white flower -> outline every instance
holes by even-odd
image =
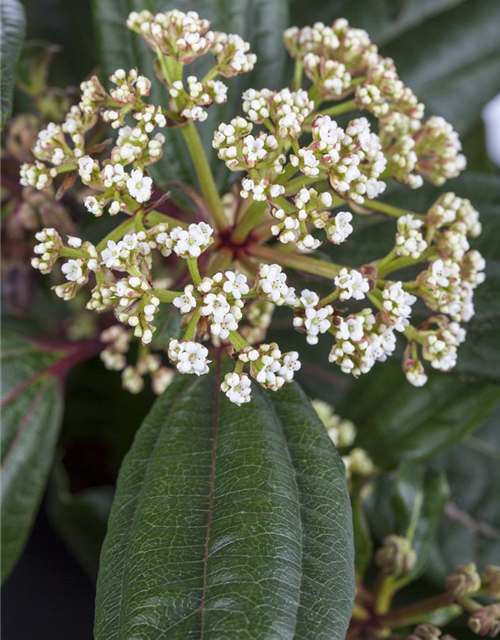
[[[250,378],[245,374],[239,374],[234,372],[226,374],[224,380],[221,384],[221,389],[226,395],[231,402],[239,406],[244,403],[250,402],[251,384]]]
[[[90,182],[94,168],[98,164],[89,156],[84,156],[78,160],[78,171],[81,178],[84,183]]]
[[[312,307],[316,307],[319,302],[319,296],[315,292],[305,289],[307,290],[302,290],[301,295],[299,299],[300,302],[304,308]]]
[[[194,287],[193,285],[187,285],[184,289],[184,294],[175,298],[173,301],[174,306],[178,308],[182,314],[186,314],[196,307],[196,300],[193,295]]]
[[[261,265],[258,274],[258,289],[272,302],[277,305],[289,304],[292,305],[295,303],[295,292],[293,288],[289,287],[286,282],[286,274],[282,272],[282,267],[274,263],[270,265]]]
[[[101,254],[102,262],[107,268],[111,269],[120,265],[121,263],[120,257],[120,253],[122,248],[120,243],[117,243],[111,240],[109,240],[107,244],[107,248],[102,251]]]
[[[180,342],[175,339],[171,339],[169,345],[168,353],[171,360],[175,364],[178,371],[184,374],[194,374],[198,376],[208,373],[209,369],[208,365],[211,361],[207,360],[208,353],[208,349],[201,344],[193,341]]]
[[[226,271],[224,275],[225,275],[226,280],[223,285],[223,291],[227,294],[232,294],[234,298],[238,300],[241,299],[242,295],[247,295],[249,291],[249,287],[247,283],[247,279],[245,275],[241,274],[237,274],[232,271]]]
[[[331,325],[330,317],[332,312],[332,308],[327,306],[318,310],[310,307],[305,310],[306,317],[305,326],[307,333],[307,342],[312,345],[318,344],[318,335],[327,332]]]
[[[353,298],[357,300],[360,300],[364,298],[370,287],[368,279],[364,278],[361,273],[353,269],[348,270],[348,269],[344,267],[335,278],[334,282],[337,287],[341,289],[339,297],[344,301]]]
[[[127,175],[124,171],[123,165],[116,163],[118,164],[109,164],[104,167],[103,172],[103,185],[108,188],[121,181],[125,179]]]
[[[133,233],[134,234],[128,234],[124,236],[120,243],[120,247],[125,249],[131,252],[138,246],[138,238],[137,234]]]
[[[236,331],[238,328],[238,324],[235,318],[232,313],[226,313],[222,319],[217,319],[210,327],[211,333],[218,336],[222,339],[228,339],[230,331]]]
[[[130,178],[128,178],[126,183],[127,189],[131,197],[133,197],[137,202],[142,203],[147,201],[151,198],[152,192],[152,179],[149,177],[145,177],[141,169],[136,169],[132,171]]]
[[[216,323],[221,322],[230,311],[230,306],[225,295],[221,293],[219,294],[209,293],[203,297],[204,305],[200,310],[200,313],[205,316],[211,315]]]
[[[101,216],[103,212],[103,208],[98,201],[94,196],[87,196],[84,201],[84,205],[89,213],[91,213],[97,217]]]
[[[337,213],[333,221],[327,227],[328,240],[334,244],[339,244],[345,241],[349,235],[353,232],[353,227],[350,223],[353,217],[351,212],[341,212]]]
[[[412,310],[411,307],[416,301],[416,297],[404,291],[402,282],[386,283],[382,292],[383,302],[383,307],[388,317],[393,324],[393,328],[398,331],[403,331],[409,324],[409,319]]]
[[[397,255],[404,256],[409,256],[417,260],[428,247],[420,230],[424,224],[423,221],[414,218],[413,214],[408,214],[398,218],[397,225],[398,231],[396,235],[396,244],[394,251]]]
[[[62,265],[61,270],[64,275],[65,275],[67,280],[76,282],[82,277],[83,273],[82,269],[81,262],[77,260],[72,259]]]
[[[279,372],[279,375],[284,378],[285,382],[290,382],[293,380],[294,374],[297,371],[301,368],[301,364],[298,358],[299,356],[298,352],[294,351],[284,354]]]
[[[193,257],[197,257],[211,244],[212,240],[213,229],[207,224],[202,222],[197,224],[191,224],[187,230],[180,227],[175,227],[170,233],[170,238],[173,242],[173,250],[179,257],[187,259]]]

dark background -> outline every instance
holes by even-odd
[[[105,517],[96,518],[96,496],[89,493],[94,487],[109,487],[114,481],[122,457],[129,445],[135,428],[151,403],[151,396],[146,393],[137,398],[121,393],[119,377],[103,370],[96,362],[74,372],[69,380],[65,419],[62,430],[60,471],[71,470],[71,492],[82,497],[79,503],[64,506],[64,499],[57,503],[58,511],[54,512],[53,494],[65,496],[64,487],[51,485],[37,517],[31,537],[20,561],[2,590],[2,630],[4,640],[92,640],[96,552],[92,554],[92,559],[78,554],[64,528],[75,516],[83,526],[83,532],[98,540],[105,525]],[[50,84],[54,86],[78,86],[81,79],[98,70],[98,52],[92,22],[90,0],[24,0],[27,16],[27,39],[54,43],[62,47],[51,68]],[[491,172],[498,171],[487,158],[484,147],[484,130],[481,121],[463,124],[461,132],[470,169]],[[359,0],[324,0],[321,10],[325,21],[337,16]],[[97,516],[105,515],[112,494],[108,491],[99,496]],[[426,97],[431,105],[441,107],[441,96],[437,88],[431,86]],[[303,25],[307,22],[307,0],[295,0],[295,6],[300,6],[303,19],[297,21]],[[380,5],[397,9],[405,3],[398,0],[380,0]],[[25,99],[19,92],[16,96],[16,112],[24,111]],[[118,414],[129,418],[118,433],[116,418]],[[401,52],[396,49],[394,53],[397,65]],[[99,414],[104,405],[108,415]],[[364,24],[358,25],[370,29],[372,25]],[[428,7],[428,0],[419,0]]]

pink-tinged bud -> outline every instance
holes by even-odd
[[[410,543],[407,539],[396,535],[391,535],[384,538],[383,545],[377,552],[374,559],[385,575],[397,577],[407,574],[415,565],[417,560],[417,556]]]
[[[456,598],[470,595],[478,592],[481,588],[481,579],[476,569],[476,565],[473,563],[459,567],[446,579],[445,585],[448,592]]]
[[[500,602],[477,610],[471,615],[468,621],[468,625],[471,630],[478,635],[493,638],[497,637],[500,632]]]
[[[500,599],[500,567],[494,565],[486,567],[481,577],[482,581],[482,587],[485,592],[491,597],[495,599]]]

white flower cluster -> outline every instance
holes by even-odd
[[[172,339],[169,344],[168,353],[171,362],[175,364],[178,371],[183,374],[193,374],[198,376],[206,374],[210,371],[208,366],[211,362],[208,358],[208,349],[201,344],[193,341],[179,341],[176,339]]]
[[[256,176],[261,172],[266,170],[275,175],[282,173],[286,158],[280,149],[280,145],[275,135],[263,131],[256,137],[250,134],[253,128],[252,123],[240,117],[236,117],[228,124],[222,123],[214,134],[212,146],[218,151],[218,157],[223,160],[228,168],[233,171],[249,171]],[[255,174],[252,170],[259,172]]]
[[[396,282],[387,282],[382,291],[382,299],[384,320],[386,320],[388,325],[394,329],[401,332],[409,325],[409,320],[412,311],[411,307],[417,301],[416,297],[404,291],[402,281]]]
[[[39,244],[34,247],[34,252],[38,257],[33,258],[31,263],[34,268],[39,270],[43,273],[50,273],[54,265],[61,255],[61,251],[63,244],[61,237],[54,228],[45,228],[34,235]]]
[[[345,131],[328,116],[316,116],[312,126],[313,140],[311,144],[298,150],[297,155],[291,155],[290,162],[308,177],[316,177],[323,173],[329,180],[333,190],[343,197],[352,199],[356,203],[363,204],[365,196],[373,200],[385,190],[385,183],[379,179],[386,167],[386,161],[377,135],[371,131],[367,118],[359,118],[351,121]]]
[[[221,104],[227,101],[227,86],[221,81],[208,80],[205,84],[201,83],[194,75],[187,78],[187,88],[185,88],[183,82],[179,80],[173,82],[170,88],[170,95],[175,98],[182,116],[188,120],[204,122],[207,118],[209,113],[202,107],[207,107],[215,103]]]
[[[376,63],[368,69],[366,82],[356,88],[356,100],[359,106],[366,109],[378,118],[384,117],[392,111],[399,111],[411,118],[422,119],[424,114],[424,105],[418,102],[417,97],[410,88],[406,87],[399,77],[393,59],[380,57]]]
[[[365,309],[359,313],[345,318],[335,318],[334,334],[336,339],[329,356],[329,361],[338,364],[344,373],[351,374],[356,377],[371,370],[377,360],[383,362],[394,352],[396,345],[396,339],[393,328],[384,323],[383,319],[375,317],[371,309]]]
[[[296,296],[294,287],[288,287],[286,274],[282,270],[281,266],[274,264],[262,264],[259,269],[256,281],[256,289],[269,301],[278,306],[286,305],[289,306],[295,306],[296,302]]]
[[[456,366],[457,360],[457,351],[460,344],[464,342],[466,335],[466,331],[456,322],[451,322],[446,318],[437,318],[438,330],[425,337],[422,352],[424,359],[430,362],[432,367],[444,372],[448,372]]]
[[[411,213],[398,218],[397,223],[396,243],[394,249],[395,254],[401,256],[410,257],[417,260],[427,248],[427,244],[421,232],[424,222],[416,218]]]
[[[333,308],[330,304],[323,307],[318,307],[320,301],[319,297],[315,292],[308,290],[303,290],[298,301],[298,305],[294,319],[293,324],[295,328],[305,331],[307,335],[306,339],[309,344],[316,345],[319,340],[318,336],[327,332],[332,325]]]
[[[345,65],[336,60],[327,59],[311,52],[304,57],[304,68],[307,75],[319,90],[321,95],[324,100],[337,100],[350,93],[351,89],[352,78]]]
[[[33,164],[27,163],[23,163],[20,168],[20,184],[27,187],[30,186],[35,188],[38,190],[43,190],[49,188],[53,180],[57,175],[57,169],[54,168],[50,169],[41,162],[37,161]]]
[[[127,271],[131,266],[135,265],[140,257],[145,258],[151,255],[151,246],[144,231],[125,235],[119,242],[109,240],[106,247],[101,253],[101,262],[107,268],[122,271]]]
[[[348,237],[353,231],[353,227],[351,224],[353,217],[350,212],[341,211],[337,213],[333,219],[328,224],[326,228],[329,241],[335,244],[340,244],[346,241]]]
[[[294,374],[300,369],[301,364],[298,358],[298,353],[294,351],[283,354],[276,343],[269,344],[261,344],[258,349],[250,348],[244,349],[238,356],[239,360],[245,363],[250,363],[250,374],[259,384],[265,388],[275,391],[279,390],[284,384],[293,380]]]
[[[304,60],[308,53],[312,53],[326,60],[332,60],[343,64],[349,73],[353,76],[366,74],[367,70],[377,62],[378,56],[377,47],[372,43],[366,31],[351,27],[346,19],[339,18],[329,27],[320,22],[315,23],[312,27],[305,27],[301,29],[294,27],[287,29],[284,35],[286,46],[291,56],[300,60]]]
[[[334,282],[339,291],[339,296],[340,300],[345,301],[353,298],[356,300],[361,300],[365,298],[365,294],[369,291],[370,287],[369,280],[363,276],[360,272],[354,269],[349,269],[344,267],[340,270],[339,274],[335,277]]]
[[[161,357],[152,353],[139,358],[135,366],[127,365],[127,356],[132,338],[132,333],[120,325],[113,325],[100,333],[100,340],[107,345],[101,352],[100,357],[107,369],[114,371],[122,371],[122,381],[123,387],[133,394],[140,393],[144,387],[144,375],[150,374],[153,392],[157,395],[162,394],[172,381],[174,376],[173,370],[161,365]]]
[[[154,295],[153,289],[144,276],[137,276],[133,275],[111,284],[106,282],[97,284],[87,305],[88,309],[100,312],[112,309],[116,317],[121,323],[126,324],[133,328],[135,337],[141,338],[143,345],[151,344],[153,334],[156,329],[153,324],[155,314],[159,311],[160,300]]]
[[[424,122],[409,117],[399,112],[390,112],[389,115],[380,119],[380,138],[392,174],[397,180],[415,189],[423,185],[423,177],[438,187],[450,179],[457,177],[466,167],[466,157],[461,153],[462,147],[458,135],[451,125],[441,117],[433,116]]]
[[[205,278],[197,289],[203,293],[202,305],[199,312],[210,320],[210,332],[215,336],[221,339],[227,339],[232,331],[238,331],[238,324],[242,318],[243,302],[241,298],[249,292],[246,276],[230,271],[223,273],[217,273],[211,278]]]
[[[251,381],[247,374],[241,374],[234,372],[225,375],[225,377],[221,385],[221,389],[226,395],[231,402],[239,406],[242,404],[247,403],[251,401]]]
[[[427,218],[427,224],[432,227],[439,229],[444,226],[449,226],[456,222],[465,223],[467,235],[474,238],[480,236],[482,229],[479,219],[479,213],[474,208],[469,200],[456,196],[452,191],[441,195],[428,211]]]
[[[308,222],[318,229],[324,229],[331,214],[328,210],[332,205],[333,200],[331,194],[327,191],[319,193],[313,188],[302,188],[294,198],[294,208],[290,202],[286,212],[280,207],[271,209],[271,214],[279,223],[272,226],[271,231],[283,244],[294,243],[302,250],[310,251],[315,249],[321,245],[321,241],[313,237],[307,226]]]
[[[138,205],[147,202],[152,197],[152,179],[145,175],[144,168],[160,160],[165,139],[161,133],[152,134],[156,127],[166,127],[167,121],[160,108],[147,104],[142,100],[149,94],[151,82],[135,70],[127,72],[119,68],[109,79],[116,85],[107,94],[97,78],[93,77],[81,85],[82,93],[80,103],[72,107],[66,115],[63,125],[51,123],[39,133],[33,152],[37,160],[34,164],[24,164],[21,168],[21,184],[39,189],[47,189],[59,174],[77,171],[83,183],[96,191],[95,195],[88,195],[84,201],[86,209],[95,216],[101,216],[107,206],[110,214],[114,215],[127,209],[126,198],[132,198]],[[99,161],[85,152],[86,141],[85,133],[96,125],[98,115],[119,132],[109,158],[104,161],[102,168]],[[126,125],[124,120],[128,115],[135,120],[132,126]],[[98,145],[91,152],[99,153],[103,149]],[[132,168],[128,173],[124,167],[131,164]]]
[[[147,10],[130,13],[126,26],[143,37],[155,53],[174,59],[178,64],[185,65],[208,53],[215,55],[215,67],[206,75],[211,78],[218,75],[228,78],[252,71],[256,61],[256,56],[249,52],[250,45],[235,34],[209,31],[210,21],[200,18],[195,11],[183,12],[176,9],[154,15]],[[220,81],[211,79],[201,82],[193,75],[187,76],[187,88],[177,73],[166,63],[167,70],[164,74],[164,79],[175,102],[175,106],[181,116],[188,120],[202,122],[208,117],[205,108],[214,103],[221,104],[227,100],[227,86]]]
[[[443,260],[439,258],[431,262],[428,269],[420,273],[417,279],[418,291],[426,304],[431,309],[448,315],[456,322],[468,322],[474,315],[473,297],[475,288],[484,281],[484,274],[485,262],[479,252],[470,250],[464,257],[461,264],[450,259]]]
[[[314,102],[310,100],[307,92],[303,89],[293,92],[286,88],[278,92],[267,89],[256,90],[250,88],[242,94],[243,110],[251,122],[262,124],[267,121],[273,125],[274,132],[280,139],[296,139],[301,131],[302,125],[314,108]]]

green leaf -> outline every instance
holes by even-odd
[[[182,333],[181,327],[182,317],[178,312],[176,308],[171,305],[164,304],[160,306],[158,313],[155,315],[154,325],[157,329],[153,335],[153,343],[156,349],[166,349],[171,339],[178,339],[181,337]]]
[[[358,428],[358,436],[354,445],[367,449],[370,455],[381,468],[391,468],[397,466],[399,462],[427,458],[438,451],[455,443],[481,424],[493,410],[500,397],[500,385],[469,377],[439,373],[431,373],[427,384],[420,388],[411,387],[402,373],[399,363],[388,361],[353,383],[338,409],[340,415],[353,421]]]
[[[52,526],[65,543],[69,550],[92,580],[96,579],[98,570],[100,553],[107,529],[107,522],[115,490],[110,486],[98,487],[82,490],[75,494],[70,491],[69,479],[63,466],[60,462],[55,465],[49,485],[46,503],[48,517]]]
[[[396,526],[399,533],[410,538],[414,549],[417,555],[417,561],[413,569],[402,578],[403,582],[408,583],[420,576],[427,566],[440,519],[450,496],[449,487],[444,473],[429,469],[417,464],[407,464],[400,467],[397,478],[394,483],[392,500]]]
[[[50,468],[61,421],[63,406],[60,387],[60,381],[55,368],[63,355],[60,351],[40,349],[32,343],[12,333],[4,332],[2,343],[2,411],[3,415],[2,442],[2,540],[1,545],[2,567],[2,582],[9,575],[24,547],[40,502]]]
[[[394,59],[401,77],[417,94],[419,98],[426,106],[427,113],[443,115],[461,133],[468,131],[477,121],[485,104],[500,92],[500,40],[498,36],[498,25],[500,21],[500,4],[495,0],[467,0],[442,12],[403,34],[382,49],[382,53]]]
[[[365,573],[369,566],[373,553],[373,544],[371,534],[365,514],[365,508],[362,487],[357,487],[353,489],[351,501],[353,516],[353,528],[355,556],[355,565],[356,577],[362,581]]]
[[[304,393],[293,383],[274,395],[255,386],[253,402],[238,408],[220,394],[218,378],[213,373],[194,380],[186,376],[179,377],[156,403],[140,430],[121,470],[102,555],[97,597],[96,640],[178,638],[263,638],[343,639],[351,615],[354,581],[351,517],[343,464]]]
[[[186,1],[170,0],[166,2],[158,0],[93,0],[95,27],[98,35],[101,63],[105,74],[109,75],[119,68],[130,68],[137,66],[140,72],[155,80],[150,96],[152,103],[165,105],[168,101],[168,93],[156,79],[152,66],[154,54],[140,37],[126,28],[126,19],[131,11],[147,9],[155,13],[175,8],[182,10],[193,10],[212,21],[212,29],[236,33],[252,44],[252,50],[258,55],[258,62],[253,73],[228,80],[229,91],[227,104],[210,107],[208,120],[199,128],[206,152],[213,162],[214,169],[220,181],[226,180],[227,174],[224,164],[218,160],[211,144],[213,132],[222,121],[227,122],[241,111],[241,93],[250,86],[281,88],[281,83],[286,53],[282,42],[282,32],[288,25],[288,4],[280,0],[202,0]],[[162,161],[153,167],[156,181],[182,181],[193,184],[192,166],[180,132],[169,128]],[[189,72],[200,77],[208,70],[211,56],[207,55],[189,67]]]
[[[444,579],[459,565],[475,562],[481,571],[489,564],[498,565],[498,551],[500,540],[500,503],[498,499],[498,488],[500,484],[500,405],[483,426],[473,435],[468,436],[464,441],[437,456],[434,462],[446,472],[451,490],[451,499],[446,509],[438,531],[437,538],[426,575],[436,586],[442,586]]]
[[[17,0],[3,0],[0,7],[1,15],[1,80],[0,84],[1,100],[1,123],[2,127],[6,124],[11,116],[15,81],[16,67],[21,49],[25,36],[25,13],[22,4]]]

